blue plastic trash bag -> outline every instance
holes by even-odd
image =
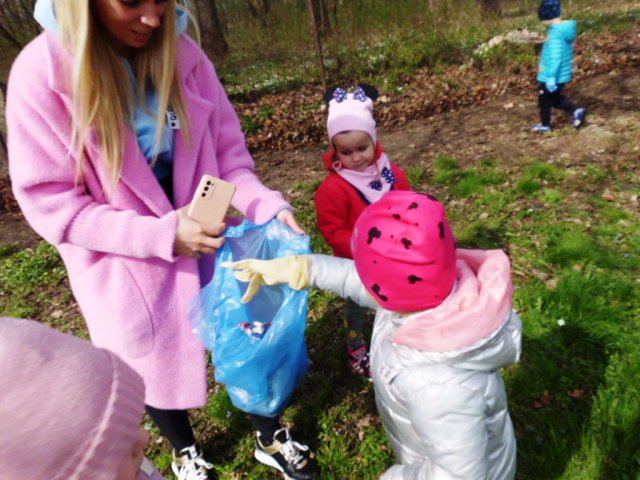
[[[192,311],[192,322],[203,343],[212,353],[216,381],[225,384],[233,404],[241,410],[258,415],[272,417],[279,415],[285,407],[298,382],[306,374],[309,364],[304,338],[308,308],[308,290],[295,291],[286,285],[262,286],[256,296],[247,304],[242,304],[241,299],[248,285],[235,279],[233,270],[219,266],[223,262],[252,258],[272,259],[284,256],[311,253],[309,237],[298,235],[280,221],[274,219],[267,224],[257,225],[247,220],[237,226],[227,228],[223,235],[226,239],[225,244],[217,251],[214,276],[211,282],[201,290],[198,306]]]

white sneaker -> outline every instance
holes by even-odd
[[[259,462],[274,468],[282,472],[286,480],[315,480],[317,473],[317,462],[313,454],[309,451],[309,447],[293,440],[288,429],[283,428],[275,432],[274,437],[268,442],[262,439],[258,431],[254,456]]]
[[[587,112],[585,108],[579,108],[574,111],[573,116],[573,125],[575,129],[578,129],[583,125],[586,115]]]
[[[203,458],[202,453],[196,445],[192,445],[181,450],[177,456],[174,449],[173,456],[173,460],[171,465],[172,469],[178,480],[208,480],[208,475],[207,471],[212,469],[213,465],[207,462]]]
[[[531,126],[531,131],[544,134],[552,131],[552,127],[547,125],[539,124],[532,127]]]

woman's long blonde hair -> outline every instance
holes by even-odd
[[[89,0],[54,0],[55,11],[63,41],[73,54],[74,60],[71,82],[74,108],[72,115],[73,144],[78,153],[78,176],[82,176],[86,140],[90,127],[94,128],[102,149],[106,170],[114,186],[118,183],[122,170],[126,128],[132,128],[135,102],[144,100],[146,90],[151,86],[158,93],[157,123],[155,133],[155,145],[159,146],[165,123],[165,113],[170,105],[178,117],[183,133],[188,140],[188,119],[177,66],[176,0],[167,0],[167,8],[160,25],[147,45],[136,51],[132,67],[137,81],[137,97],[134,91],[122,58],[116,54],[92,14]]]

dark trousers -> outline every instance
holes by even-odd
[[[273,437],[276,431],[281,428],[280,423],[280,417],[269,417],[261,416],[249,413],[248,416],[252,424],[254,429],[260,433],[260,437],[270,441]]]
[[[144,409],[163,435],[167,438],[176,452],[195,444],[196,442],[189,418],[187,410],[165,410],[159,409],[146,405]],[[280,427],[280,417],[267,417],[251,414],[247,414],[250,420],[254,429],[258,431],[262,439],[272,439],[275,433]]]
[[[145,409],[147,413],[163,435],[167,438],[173,447],[177,452],[196,443],[193,431],[190,422],[187,410],[164,410],[145,405]]]
[[[540,112],[540,118],[542,125],[551,126],[551,122],[552,108],[560,109],[572,114],[578,107],[565,96],[562,94],[565,84],[557,84],[557,90],[552,93],[548,91],[544,83],[539,83],[539,91],[538,104]]]

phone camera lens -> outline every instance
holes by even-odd
[[[206,197],[206,194],[204,193],[203,192],[201,196],[203,197]]]
[[[207,185],[211,185],[211,181],[207,181],[206,184]]]
[[[208,185],[207,187],[206,185],[204,188],[205,191],[208,191],[209,189]]]

